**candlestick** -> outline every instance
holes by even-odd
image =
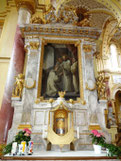
[[[79,140],[80,135],[79,137],[79,127],[77,127],[77,137]]]

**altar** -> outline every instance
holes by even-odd
[[[89,130],[94,129],[101,130],[102,128],[109,141],[110,136],[106,130],[105,118],[104,111],[107,107],[106,100],[104,99],[98,101],[94,71],[93,60],[94,62],[93,55],[96,50],[96,45],[93,40],[97,39],[100,35],[100,31],[95,29],[82,28],[78,27],[67,26],[60,30],[58,24],[54,26],[52,25],[44,25],[28,24],[30,25],[20,26],[21,31],[25,40],[25,48],[27,60],[25,66],[25,70],[24,75],[18,76],[17,80],[22,84],[21,80],[24,82],[22,90],[20,94],[17,86],[14,87],[13,92],[12,101],[12,105],[14,108],[14,115],[12,127],[9,132],[8,141],[9,143],[13,138],[19,129],[28,128],[32,130],[32,139],[37,150],[41,150],[48,149],[47,147],[49,138],[54,138],[53,135],[55,133],[61,135],[61,133],[56,131],[59,125],[60,124],[56,125],[55,121],[59,121],[59,117],[62,124],[63,124],[61,128],[63,137],[72,127],[72,132],[63,142],[57,143],[61,140],[59,138],[52,146],[55,144],[60,144],[60,146],[66,143],[67,138],[71,138],[71,140],[67,141],[69,145],[72,141],[74,145],[73,149],[80,150],[84,147],[89,150],[92,147],[89,136],[90,132]],[[76,66],[77,74],[76,78],[70,70],[67,76],[63,71],[68,69],[64,69],[68,63],[68,68],[72,68],[73,61],[76,62]],[[54,114],[49,115],[50,111],[55,111],[59,107],[61,111],[62,107],[63,114],[60,110],[61,116],[58,114],[52,115]],[[50,125],[54,132],[48,133]],[[57,83],[52,81],[55,77],[57,79]],[[60,36],[57,36],[58,29],[60,33]],[[82,33],[81,35],[78,35],[78,31]],[[63,91],[58,94],[59,90]],[[61,60],[59,63],[59,57]]]
[[[45,151],[41,151],[41,153],[35,153],[31,156],[32,155],[26,156],[15,156],[7,155],[3,157],[2,156],[2,161],[7,160],[82,160],[80,161],[87,160],[85,161],[91,160],[91,161],[95,160],[100,161],[98,160],[104,161],[108,160],[109,161],[120,161],[120,159],[118,159],[115,157],[110,157],[106,156],[106,152],[102,152],[101,154],[96,154],[92,151],[76,151],[60,152],[55,152],[53,151],[49,152]]]
[[[70,16],[67,24],[63,24],[63,22],[56,22],[54,17],[51,16],[49,21],[45,24],[40,21],[42,19],[34,15],[31,19],[31,23],[19,26],[24,42],[25,58],[24,71],[15,77],[15,83],[11,99],[14,110],[13,123],[8,135],[8,143],[11,142],[18,131],[24,128],[28,128],[32,131],[31,138],[34,143],[34,151],[37,153],[44,151],[51,151],[48,153],[43,153],[53,155],[58,152],[60,148],[65,151],[73,150],[75,152],[66,152],[62,154],[70,155],[72,153],[78,157],[83,157],[83,153],[78,151],[83,150],[91,151],[92,149],[92,145],[90,137],[90,131],[94,129],[103,132],[108,142],[114,141],[114,139],[107,129],[106,124],[106,117],[105,112],[107,108],[106,92],[105,88],[106,80],[103,73],[100,72],[98,78],[96,78],[96,74],[94,66],[94,62],[100,46],[95,41],[99,39],[101,32],[99,29],[89,27],[88,24],[86,27],[78,26],[74,26],[72,22],[76,20],[76,16],[72,20]],[[45,20],[47,15],[54,14],[52,7],[45,17]],[[73,16],[75,16],[73,12],[69,10],[68,12]],[[89,152],[89,156],[93,156],[93,152]],[[105,157],[105,154],[101,154],[103,155],[98,157]]]

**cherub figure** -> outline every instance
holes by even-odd
[[[22,97],[22,92],[24,85],[24,76],[21,72],[20,74],[17,74],[19,75],[15,77],[16,82],[14,83],[14,87],[13,94],[11,95],[18,97],[16,96],[21,97]]]

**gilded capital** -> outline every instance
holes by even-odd
[[[33,13],[35,12],[36,6],[37,5],[36,2],[37,4],[36,0],[15,0],[16,6],[19,11],[19,8],[25,8],[29,10]]]

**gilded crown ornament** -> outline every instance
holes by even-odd
[[[65,91],[63,92],[64,91],[59,91],[58,93],[61,98],[65,98],[64,97],[66,93]]]

